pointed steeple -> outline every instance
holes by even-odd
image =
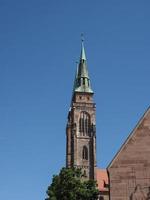
[[[84,40],[82,38],[82,41],[81,46],[82,44],[81,49],[81,54],[80,59],[82,60],[86,60],[86,58],[84,46]]]
[[[73,93],[74,93],[76,86],[76,82],[78,74],[78,62],[76,62],[76,68],[74,82],[73,89]]]
[[[91,88],[90,79],[88,73],[87,64],[85,52],[84,43],[83,39],[82,38],[81,47],[81,51],[80,60],[78,65],[76,74],[75,79],[74,88],[74,92],[80,92],[93,93],[92,89]]]

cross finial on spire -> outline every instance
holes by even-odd
[[[85,34],[81,33],[81,38],[82,44],[84,41],[84,35]]]
[[[84,35],[85,34],[81,33],[81,46],[82,44],[81,50],[81,54],[80,59],[82,60],[86,60],[85,52],[84,47]]]

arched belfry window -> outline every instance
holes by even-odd
[[[79,129],[80,135],[84,136],[88,136],[90,131],[90,118],[89,114],[85,112],[81,112],[79,120]]]
[[[88,160],[88,148],[85,146],[84,145],[82,152],[82,157],[84,160]]]

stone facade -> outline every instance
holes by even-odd
[[[68,120],[66,133],[67,137],[67,154],[66,163],[67,167],[77,167],[83,169],[83,171],[87,179],[93,179],[95,178],[96,156],[96,146],[95,125],[95,105],[93,102],[93,94],[80,93],[76,92],[73,97],[72,104],[70,111],[69,110]],[[82,117],[83,114],[86,119],[82,120],[88,120],[82,123],[84,127],[82,127],[86,130],[81,130],[82,128],[80,127],[82,122],[80,122],[80,121]]]
[[[138,124],[121,148],[111,163],[108,167],[109,178],[110,190],[110,199],[113,200],[146,200],[150,199],[150,109],[148,109],[148,110]]]

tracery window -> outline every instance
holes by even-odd
[[[84,146],[82,152],[82,157],[84,160],[88,160],[88,150],[86,146]]]
[[[85,112],[81,112],[79,122],[79,129],[80,135],[84,136],[88,136],[90,132],[90,118],[89,114]]]

